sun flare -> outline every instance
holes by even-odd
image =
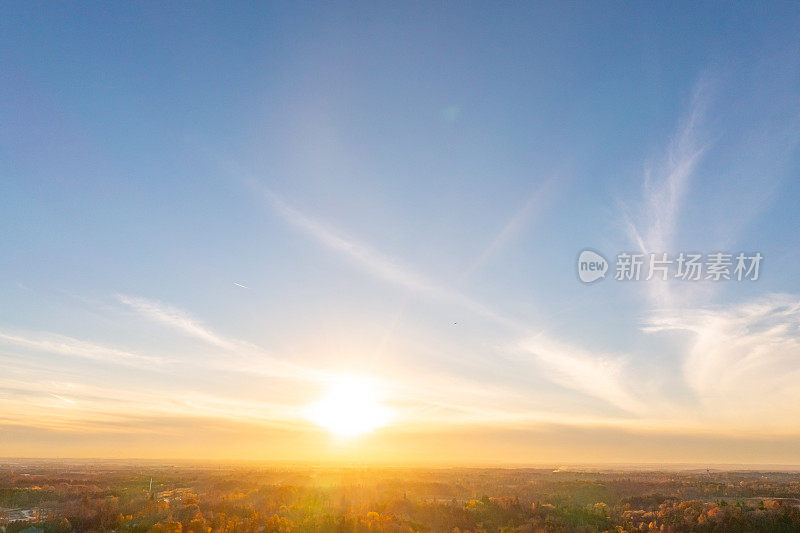
[[[338,378],[330,384],[324,395],[307,409],[308,418],[315,424],[326,429],[335,436],[341,438],[352,438],[372,431],[388,424],[391,418],[391,411],[381,403],[380,392],[373,382],[356,376],[347,376]]]

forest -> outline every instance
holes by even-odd
[[[333,467],[217,466],[186,465],[26,463],[19,461],[0,465],[0,531],[7,533],[96,532],[106,531],[151,533],[328,532],[581,532],[800,531],[800,473],[702,470],[665,471],[562,468],[557,469]]]

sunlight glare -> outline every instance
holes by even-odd
[[[380,427],[387,425],[391,417],[390,409],[381,404],[379,391],[373,382],[357,376],[342,376],[333,381],[329,386],[323,397],[309,407],[307,411],[308,418],[315,424],[326,429],[336,437],[345,438],[350,438],[370,432]]]

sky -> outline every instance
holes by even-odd
[[[360,3],[74,3],[6,2],[0,13],[0,457],[86,457],[455,464],[680,463],[800,464],[800,31],[800,7],[792,3]],[[756,280],[615,280],[618,254],[718,253],[764,257]],[[609,263],[605,278],[583,284],[576,261],[583,249],[597,252]]]

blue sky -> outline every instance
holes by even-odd
[[[198,457],[338,458],[302,413],[342,374],[373,380],[395,413],[394,422],[353,446],[374,459],[418,460],[419,438],[446,444],[465,431],[476,443],[460,461],[708,461],[724,441],[723,461],[800,463],[790,450],[800,436],[794,411],[777,416],[774,408],[800,404],[794,379],[800,377],[800,236],[798,142],[800,128],[800,11],[796,5],[452,4],[66,4],[13,3],[0,6],[0,243],[0,364],[1,432],[0,455],[148,455],[119,435],[160,442],[153,455],[174,456],[182,434],[201,426],[211,443]],[[587,246],[612,257],[642,248],[660,252],[761,252],[765,259],[757,282],[579,283],[574,259]],[[586,446],[571,431],[616,435],[602,452]],[[230,433],[253,445],[237,449],[212,437]],[[406,447],[379,454],[390,436]],[[613,443],[634,442],[623,455]]]

